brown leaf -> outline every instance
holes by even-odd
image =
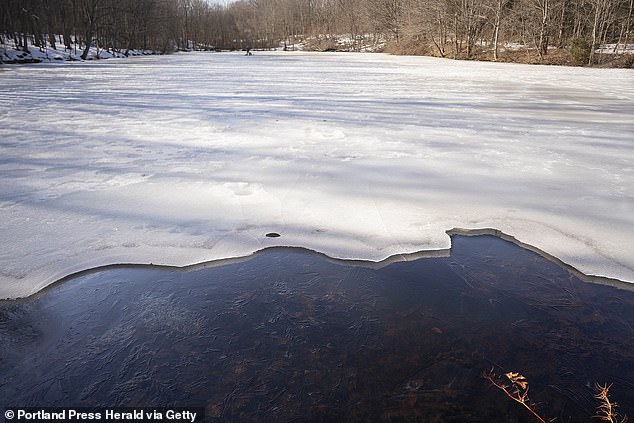
[[[512,372],[510,372],[505,374],[506,377],[517,386],[521,387],[521,389],[526,390],[528,386],[528,382],[525,377],[521,375],[518,373]]]

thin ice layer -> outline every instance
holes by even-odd
[[[124,262],[181,265],[247,254],[270,245],[304,246],[335,257],[379,260],[398,253],[449,247],[448,228],[496,228],[545,251],[586,273],[634,282],[634,200],[633,155],[634,78],[631,70],[586,69],[469,62],[369,54],[258,53],[248,57],[241,54],[182,54],[88,63],[52,64],[0,68],[0,241],[0,298],[25,296],[70,273],[99,265]],[[277,239],[264,237],[269,231],[281,234]]]

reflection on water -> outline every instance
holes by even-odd
[[[243,262],[190,272],[149,269],[117,269],[89,274],[62,283],[31,300],[0,303],[0,406],[203,406],[209,421],[438,421],[449,422],[532,421],[528,413],[482,379],[482,372],[494,368],[499,372],[518,371],[530,380],[530,395],[545,415],[563,421],[590,421],[595,413],[594,382],[613,384],[610,394],[625,412],[634,413],[634,296],[632,292],[585,283],[540,256],[492,236],[454,237],[450,257],[395,263],[377,270],[355,266],[298,250],[272,250]]]

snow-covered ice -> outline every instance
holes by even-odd
[[[431,58],[360,54],[258,52],[254,55],[195,53],[136,58],[130,60],[0,67],[0,298],[26,296],[70,273],[104,264],[141,263],[184,265],[247,254],[272,245],[303,246],[335,257],[379,260],[395,254],[450,247],[447,230],[454,228],[495,228],[557,257],[585,273],[634,282],[634,73],[630,70],[571,68],[453,61]],[[279,238],[265,238],[267,232],[281,233]]]

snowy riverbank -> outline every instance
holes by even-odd
[[[74,62],[64,66],[45,65],[0,68],[0,176],[3,181],[0,190],[0,298],[26,296],[70,273],[100,265],[125,262],[182,265],[247,254],[271,245],[303,246],[335,257],[379,260],[395,254],[450,247],[446,231],[453,228],[495,228],[535,246],[586,273],[634,282],[634,170],[631,165],[634,104],[634,84],[631,70],[585,69],[452,61],[433,58],[359,54],[259,53],[254,55],[193,53],[119,61]],[[279,232],[280,238],[265,238],[266,232]]]
[[[54,48],[50,45],[41,48],[33,45],[28,45],[27,51],[16,45],[13,39],[6,36],[1,37],[5,42],[0,45],[0,64],[33,63],[49,62],[82,61],[81,57],[83,52],[83,46],[73,43],[70,49],[65,48],[60,36],[59,42]],[[137,56],[152,55],[159,54],[151,50],[129,50],[126,56],[125,52],[105,49],[94,46],[89,49],[86,60],[95,60],[115,58],[123,58]]]

